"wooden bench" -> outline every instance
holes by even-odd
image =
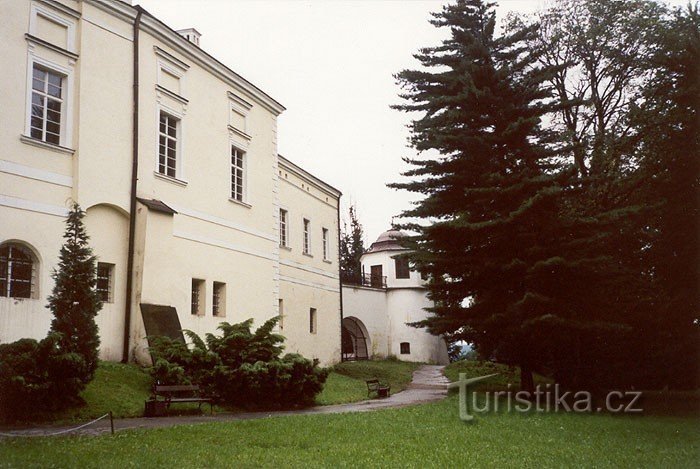
[[[151,400],[153,402],[164,404],[167,410],[172,403],[199,403],[200,411],[202,403],[210,403],[210,413],[213,413],[213,399],[202,395],[199,385],[159,385],[157,384],[153,386],[153,394]]]
[[[372,393],[376,393],[377,398],[385,397],[389,397],[390,393],[390,385],[386,384],[380,383],[378,379],[374,379],[366,380],[368,391],[368,399]]]

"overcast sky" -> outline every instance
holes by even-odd
[[[430,12],[441,10],[442,1],[321,1],[135,0],[142,6],[174,29],[194,27],[202,34],[201,47],[283,104],[287,109],[280,118],[278,148],[280,153],[343,192],[344,210],[350,202],[356,204],[361,221],[365,228],[365,241],[369,243],[390,226],[392,217],[408,207],[415,195],[387,188],[386,183],[401,180],[400,172],[406,169],[401,157],[415,155],[407,145],[409,117],[388,107],[400,102],[393,74],[403,69],[417,67],[417,62],[412,56],[419,48],[438,44],[446,33],[429,24]],[[532,12],[543,3],[538,0],[499,0],[498,17],[509,11]]]

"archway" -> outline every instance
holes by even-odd
[[[360,320],[354,317],[345,317],[342,322],[342,358],[344,361],[357,360],[365,360],[369,359],[370,342],[369,335],[365,326]]]

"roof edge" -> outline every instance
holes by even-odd
[[[280,114],[287,109],[280,103],[262,90],[211,55],[182,36],[169,26],[139,5],[132,6],[118,0],[85,0],[85,2],[125,21],[134,22],[138,11],[143,13],[141,24],[143,30],[153,35],[164,43],[195,61],[201,66],[230,85],[247,93],[257,102],[275,115]]]
[[[294,173],[298,176],[317,187],[317,188],[326,192],[330,195],[339,198],[342,196],[342,192],[309,172],[281,155],[278,154],[279,163],[286,169]]]

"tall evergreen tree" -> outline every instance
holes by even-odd
[[[613,306],[610,301],[622,278],[612,258],[598,251],[598,240],[610,231],[603,216],[578,216],[573,202],[580,191],[574,166],[562,163],[570,148],[557,141],[557,135],[542,128],[541,122],[558,108],[547,82],[560,69],[540,65],[541,49],[531,49],[537,24],[496,36],[494,5],[478,0],[460,0],[434,14],[433,25],[450,28],[451,36],[439,46],[421,49],[415,56],[425,69],[405,70],[396,75],[408,103],[396,106],[399,110],[422,113],[422,117],[412,122],[412,146],[419,151],[439,151],[440,157],[406,160],[415,167],[404,174],[413,179],[390,186],[424,194],[424,199],[402,216],[427,221],[401,225],[417,234],[406,243],[419,270],[430,273],[429,295],[435,302],[434,315],[422,324],[434,333],[447,334],[473,343],[480,354],[522,367],[522,387],[532,388],[532,370],[553,369],[559,379],[570,384],[594,380],[594,363],[614,351],[597,346],[598,356],[590,353],[601,341],[626,327],[616,309],[627,312],[630,302],[622,295]]]
[[[85,214],[80,208],[78,204],[74,202],[66,221],[65,240],[60,252],[58,268],[53,273],[55,284],[47,306],[54,315],[51,325],[50,333],[60,333],[58,344],[61,353],[74,354],[82,360],[80,379],[87,384],[93,377],[98,364],[98,348],[100,342],[95,317],[102,306],[96,287],[96,259],[88,243],[89,238],[84,227],[83,220]]]
[[[638,162],[637,168],[626,185],[634,200],[650,207],[644,226],[647,245],[642,252],[644,275],[652,281],[656,292],[656,301],[652,304],[653,320],[648,323],[647,333],[650,355],[647,360],[657,372],[660,385],[697,386],[700,382],[700,290],[700,147],[700,15],[697,3],[677,11],[666,24],[655,53],[650,60],[652,72],[640,95],[641,104],[630,111],[629,122],[636,135],[631,140],[630,158]]]
[[[362,274],[360,258],[365,252],[363,237],[363,228],[357,216],[356,206],[352,205],[349,208],[350,225],[344,222],[344,227],[341,234],[340,245],[340,267],[341,273],[345,281],[359,282]]]

